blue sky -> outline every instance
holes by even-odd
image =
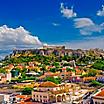
[[[4,32],[0,32],[0,45],[1,43],[0,49],[3,50],[5,49],[1,47],[5,47],[8,44],[11,48],[21,45],[26,45],[28,41],[28,45],[37,43],[58,44],[66,45],[67,47],[76,48],[103,48],[104,50],[103,42],[104,44],[104,7],[101,5],[104,5],[104,0],[0,0],[0,23],[1,31],[4,30],[2,31]],[[18,41],[21,36],[26,38],[26,43],[22,38],[18,45]],[[29,33],[25,32],[27,31],[31,32]],[[22,31],[23,32],[23,36],[22,35]],[[7,43],[3,42],[7,41]],[[32,35],[33,37],[29,36]],[[18,27],[18,31],[17,30]]]

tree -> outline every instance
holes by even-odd
[[[50,65],[49,61],[44,61],[45,66],[46,65]]]
[[[90,85],[91,86],[102,86],[102,84],[97,81],[92,81]]]
[[[4,73],[5,75],[6,71],[6,70],[2,68],[0,68],[0,73]]]
[[[23,95],[31,95],[31,91],[32,93],[33,88],[27,87],[25,87],[22,92]]]
[[[23,80],[24,79],[26,78],[26,75],[27,69],[25,68],[22,69],[24,70],[20,70],[20,72]]]
[[[44,80],[48,81],[55,82],[53,83],[60,84],[61,82],[61,78],[60,77],[56,78],[52,77],[48,77]]]
[[[96,76],[97,72],[96,69],[89,69],[88,76]]]
[[[52,64],[56,67],[59,67],[60,63],[59,65],[59,62],[55,62]]]
[[[41,69],[43,72],[43,76],[44,74],[44,73],[46,70],[46,66],[44,65],[43,64]]]
[[[82,77],[92,77],[96,76],[97,72],[98,73],[96,69],[88,69],[89,72],[81,76]]]
[[[67,68],[66,67],[67,72],[70,71],[76,72],[75,71],[75,69]]]
[[[71,66],[71,64],[69,63],[64,63],[63,66]]]
[[[51,68],[50,71],[54,73],[58,70],[55,68]]]
[[[92,65],[93,68],[101,70],[104,70],[104,61],[98,60]]]
[[[20,71],[20,69],[19,68],[15,68],[11,70],[12,76],[13,77],[15,77],[19,75]]]

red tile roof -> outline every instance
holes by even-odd
[[[58,87],[58,85],[52,82],[48,81],[47,82],[43,82],[38,86],[41,87]]]
[[[104,97],[104,89],[95,96],[97,96]]]

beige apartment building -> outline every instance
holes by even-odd
[[[69,96],[67,92],[69,92],[68,86],[67,86],[64,84],[62,84],[58,85],[52,82],[46,81],[48,82],[43,82],[38,86],[40,87],[35,88],[33,92],[32,90],[32,98],[34,102],[49,103],[53,103],[65,101],[68,97]]]

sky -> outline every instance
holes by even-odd
[[[14,48],[22,48],[27,47],[31,48],[45,44],[54,45],[64,45],[69,48],[80,48],[84,49],[95,48],[104,48],[104,0],[0,0],[0,51],[2,54],[8,52],[8,50],[12,50]]]

